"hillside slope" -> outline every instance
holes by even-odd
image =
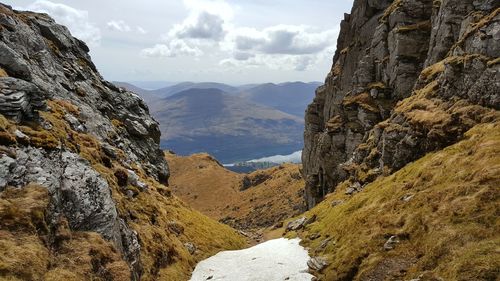
[[[65,27],[57,24],[46,14],[13,11],[10,7],[0,4],[0,260],[0,278],[8,280],[186,280],[194,266],[198,261],[221,250],[245,247],[245,240],[233,230],[191,209],[171,194],[168,184],[169,170],[159,146],[160,134],[157,122],[149,115],[147,107],[135,94],[122,90],[102,79],[88,55],[89,49],[82,41],[72,37]]]
[[[157,101],[150,106],[151,113],[160,123],[160,129],[162,133],[161,144],[165,149],[170,149],[182,155],[188,155],[193,153],[206,152],[214,156],[224,163],[246,160],[282,153],[286,154],[299,150],[302,146],[302,139],[303,121],[299,118],[274,109],[249,102],[239,97],[225,93],[217,89],[190,89]]]
[[[499,275],[500,257],[498,250],[500,243],[500,227],[498,216],[500,209],[500,122],[477,125],[465,134],[465,140],[437,152],[429,154],[390,176],[381,178],[369,184],[360,192],[352,196],[346,195],[343,189],[339,188],[305,215],[310,217],[316,216],[316,221],[299,232],[310,252],[327,260],[328,266],[318,273],[320,280],[486,280],[497,280]]]
[[[241,229],[257,229],[271,226],[297,214],[304,210],[303,197],[304,182],[300,176],[299,165],[286,164],[269,169],[255,172],[248,175],[238,174],[230,171],[221,166],[214,158],[207,154],[198,154],[187,157],[178,156],[167,152],[166,157],[173,172],[170,180],[173,193],[194,208],[203,213],[217,220],[221,220],[234,227]]]

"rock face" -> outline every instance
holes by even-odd
[[[461,138],[464,132],[476,124],[493,120],[500,105],[500,67],[498,58],[500,54],[500,5],[499,1],[449,0],[436,1],[428,0],[377,0],[373,1],[355,1],[351,14],[346,14],[343,20],[331,71],[325,80],[325,84],[317,89],[315,99],[308,107],[305,118],[306,124],[304,135],[305,145],[302,157],[306,182],[306,199],[309,207],[316,205],[328,193],[333,191],[339,183],[348,180],[356,192],[379,175],[391,173],[428,152],[448,146]]]
[[[137,234],[119,214],[107,177],[96,169],[101,165],[112,169],[114,161],[125,167],[139,171],[154,180],[166,184],[169,176],[168,166],[159,147],[160,132],[157,122],[151,118],[143,101],[133,93],[121,90],[101,77],[90,59],[87,46],[79,40],[71,36],[66,28],[57,24],[47,15],[14,11],[8,6],[0,5],[0,95],[0,122],[0,192],[8,187],[20,188],[35,183],[48,189],[50,203],[46,213],[49,226],[56,228],[63,217],[72,231],[87,231],[96,232],[113,244],[130,266],[133,279],[138,279],[141,273],[140,248]],[[53,118],[56,111],[64,109],[59,119]],[[91,163],[93,159],[99,159],[99,163]]]
[[[166,182],[168,178],[168,167],[158,146],[160,134],[157,122],[149,116],[147,105],[136,95],[122,90],[104,80],[97,71],[88,54],[89,49],[83,42],[73,37],[65,27],[57,24],[49,17],[43,14],[17,13],[4,6],[0,6],[0,67],[9,77],[0,77],[0,113],[17,121],[32,119],[35,111],[42,108],[44,99],[62,99],[78,107],[80,112],[77,117],[93,135],[103,142],[122,149],[128,156],[130,162],[140,162],[149,175],[162,182]],[[117,131],[111,120],[115,120],[125,128],[122,134],[112,134]]]

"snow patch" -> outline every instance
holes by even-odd
[[[222,280],[231,281],[259,281],[263,280],[270,281],[280,281],[284,280],[297,281],[310,281],[314,276],[308,273],[307,262],[310,258],[307,251],[303,247],[299,245],[300,239],[289,239],[281,238],[268,241],[246,249],[234,251],[227,251],[221,252],[213,256],[198,263],[191,277],[190,281]]]

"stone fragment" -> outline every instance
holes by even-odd
[[[383,247],[386,250],[391,250],[395,248],[397,244],[398,243],[400,242],[397,236],[393,235],[385,242],[385,243]]]
[[[197,249],[196,247],[193,243],[189,242],[185,243],[184,242],[184,246],[188,251],[192,256],[196,251]]]
[[[320,272],[321,271],[328,265],[328,263],[326,259],[321,257],[312,257],[307,263],[308,266],[311,270]]]

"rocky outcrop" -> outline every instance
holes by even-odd
[[[317,89],[314,101],[309,105],[306,114],[305,144],[302,157],[306,182],[306,198],[309,207],[314,206],[328,193],[334,190],[339,183],[349,179],[348,185],[353,191],[357,191],[380,175],[391,173],[428,152],[445,147],[459,140],[465,131],[477,123],[488,122],[496,118],[500,103],[499,41],[500,35],[499,1],[447,0],[437,1],[423,0],[374,1],[355,1],[351,14],[343,20],[331,71],[325,81],[325,85]]]
[[[97,71],[88,54],[89,49],[83,42],[73,37],[65,27],[57,24],[48,15],[29,13],[18,13],[5,6],[0,6],[0,66],[9,77],[0,77],[0,95],[1,113],[18,121],[31,118],[42,106],[41,101],[47,99],[62,99],[78,107],[80,113],[76,117],[94,135],[101,141],[121,149],[128,155],[130,162],[140,162],[149,175],[162,182],[166,182],[168,178],[168,170],[167,165],[158,146],[160,134],[157,122],[149,116],[147,105],[137,95],[123,90],[104,80]],[[123,125],[123,129],[118,134],[113,122]]]
[[[166,184],[169,174],[167,165],[159,148],[160,133],[157,122],[150,117],[144,102],[133,93],[124,91],[102,79],[90,59],[86,45],[72,36],[66,28],[57,24],[47,15],[13,11],[10,7],[0,5],[0,66],[3,74],[0,78],[0,113],[14,122],[6,127],[4,120],[2,145],[9,145],[13,142],[18,146],[11,148],[1,145],[0,154],[0,192],[8,186],[20,188],[33,183],[47,188],[51,197],[47,215],[51,226],[56,229],[62,217],[73,231],[90,231],[99,233],[119,250],[131,268],[133,278],[138,279],[141,273],[140,248],[137,233],[120,217],[107,180],[91,163],[92,155],[82,155],[83,146],[95,145],[104,151],[100,157],[104,166],[112,167],[112,161],[118,161],[124,166],[138,169],[158,181]],[[50,119],[55,111],[54,106],[47,107],[46,99],[64,107],[64,115],[59,119]],[[79,142],[72,130],[89,136],[91,143]],[[67,130],[59,123],[65,121],[68,126]],[[10,132],[13,137],[9,139],[4,137]]]

